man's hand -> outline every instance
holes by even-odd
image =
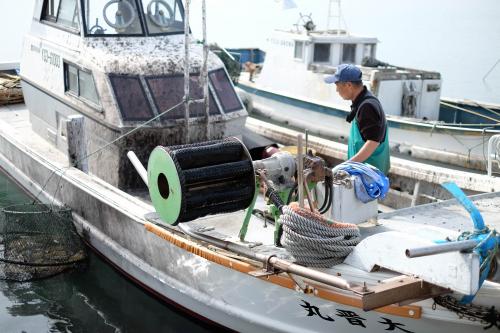
[[[358,153],[348,160],[358,162],[363,162],[367,160],[380,144],[379,142],[371,140],[367,140]]]

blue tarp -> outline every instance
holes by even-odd
[[[357,162],[347,161],[338,165],[333,169],[334,171],[343,170],[356,178],[354,182],[356,197],[364,203],[380,198],[384,198],[389,189],[389,179],[378,169],[370,165]]]

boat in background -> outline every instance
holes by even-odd
[[[364,85],[380,100],[386,114],[389,128],[389,138],[392,152],[477,170],[485,171],[487,167],[487,148],[489,139],[500,132],[500,106],[470,101],[460,101],[441,98],[441,75],[437,72],[392,66],[376,60],[377,38],[353,35],[344,30],[317,30],[310,16],[301,16],[301,20],[293,29],[286,31],[277,30],[267,41],[265,62],[260,74],[251,83],[247,73],[243,73],[238,83],[239,93],[247,108],[254,115],[299,129],[308,129],[310,133],[342,142],[347,141],[349,127],[344,121],[350,109],[350,101],[342,100],[333,87],[324,83],[324,76],[335,73],[336,66],[342,63],[350,63],[358,65],[362,69]]]

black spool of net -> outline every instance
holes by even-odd
[[[228,138],[223,140],[211,141],[193,144],[164,147],[159,146],[152,151],[148,164],[148,181],[150,195],[154,206],[159,215],[165,222],[174,225],[180,222],[187,222],[203,216],[221,213],[233,212],[247,208],[251,203],[255,193],[255,177],[251,158],[245,146],[237,138]]]

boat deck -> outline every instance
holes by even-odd
[[[456,236],[461,231],[472,230],[473,226],[467,212],[454,200],[450,200],[439,203],[419,206],[382,214],[378,218],[378,224],[368,223],[359,225],[363,238],[387,231],[395,231],[415,235],[430,241]],[[194,229],[215,237],[244,245],[259,253],[274,254],[286,259],[292,259],[285,249],[273,246],[274,225],[256,216],[252,216],[249,226],[245,243],[238,240],[238,234],[244,219],[244,211],[238,211],[233,213],[204,217],[188,223]],[[31,130],[28,112],[23,105],[0,107],[0,129],[30,149],[34,153],[50,160],[58,169],[68,165],[68,160],[64,154],[52,146]],[[104,200],[108,200],[119,209],[138,218],[141,224],[150,221],[161,224],[166,228],[173,229],[159,221],[149,200],[146,193],[125,193],[107,184],[91,175],[85,175],[72,168],[66,172],[73,174],[72,178],[79,177],[81,182],[94,187],[94,191],[99,191]],[[364,281],[375,284],[379,281],[392,277],[399,274],[385,269],[372,272],[344,263],[325,270],[333,274],[340,274],[350,281]],[[483,215],[485,223],[495,228],[500,224],[497,217],[497,212],[500,205],[500,192],[475,196],[473,200]],[[488,297],[489,290],[499,288],[497,283],[486,283],[479,293],[483,299]],[[260,197],[256,207],[262,207],[265,203]]]

